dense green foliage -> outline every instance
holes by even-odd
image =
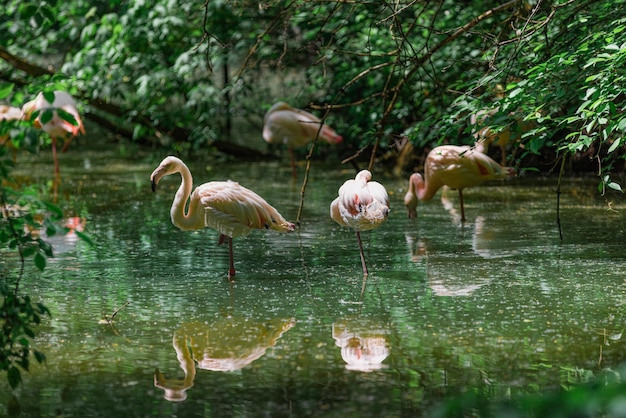
[[[37,66],[31,68],[6,58],[0,66],[0,81],[18,84],[13,103],[52,83],[81,97],[94,118],[137,140],[157,141],[180,151],[197,152],[210,141],[235,140],[254,147],[262,146],[260,131],[263,113],[275,100],[284,99],[297,106],[306,106],[326,117],[347,140],[339,153],[346,158],[361,149],[369,150],[360,157],[376,159],[387,153],[393,162],[397,144],[407,135],[416,147],[415,157],[441,142],[472,144],[474,127],[469,124],[470,116],[481,110],[498,108],[490,123],[497,129],[512,125],[516,119],[532,120],[535,128],[523,134],[522,149],[514,153],[516,165],[550,171],[561,156],[572,156],[581,168],[600,172],[603,184],[619,190],[619,184],[609,179],[623,157],[622,64],[625,46],[623,2],[586,0],[484,2],[464,1],[410,2],[212,1],[201,4],[162,0],[148,6],[143,2],[100,1],[38,2],[11,0],[0,22],[1,43],[9,54]],[[232,129],[234,123],[247,125],[245,138]]]

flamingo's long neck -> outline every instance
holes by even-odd
[[[424,179],[421,175],[413,178],[413,181],[411,182],[411,186],[413,189],[413,191],[420,201],[424,201],[432,199],[438,189],[434,189],[427,187],[426,181],[429,179],[424,180]]]
[[[187,202],[191,194],[193,182],[192,176],[188,168],[184,165],[178,168],[182,179],[181,184],[176,193],[170,212],[172,223],[181,230],[196,230],[205,227],[204,216],[200,217],[202,218],[200,222],[197,216],[196,211],[198,205],[198,201],[191,200],[187,206]]]

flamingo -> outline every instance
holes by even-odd
[[[182,181],[174,199],[170,212],[172,223],[181,230],[185,231],[202,229],[208,227],[215,229],[220,233],[218,245],[227,240],[229,247],[229,266],[228,279],[232,279],[235,275],[232,240],[237,237],[246,235],[253,229],[271,229],[282,232],[291,232],[295,231],[295,225],[285,220],[281,214],[256,193],[232,181],[214,181],[202,184],[192,192],[193,179],[190,170],[182,160],[173,156],[167,156],[151,174],[150,181],[154,193],[158,183],[165,176],[177,173],[181,174]]]
[[[360,232],[374,229],[380,226],[387,218],[389,211],[389,199],[385,187],[379,183],[371,180],[372,176],[371,172],[367,170],[362,170],[356,176],[354,180],[348,180],[339,188],[338,197],[330,204],[330,217],[340,225],[350,227],[356,231],[357,238],[364,275],[368,275],[361,239]]]
[[[62,91],[53,91],[54,98],[48,93],[40,92],[35,99],[25,104],[22,109],[24,119],[30,120],[34,112],[38,112],[33,124],[35,127],[44,131],[51,137],[55,176],[55,196],[58,183],[60,177],[60,170],[57,155],[56,144],[59,139],[65,141],[61,152],[65,152],[71,141],[75,137],[80,133],[85,134],[85,129],[77,108],[76,103],[69,93]]]
[[[490,144],[497,145],[501,151],[501,164],[505,164],[507,159],[506,148],[509,143],[516,143],[520,142],[523,134],[537,127],[536,123],[531,120],[525,120],[518,116],[513,111],[508,115],[516,119],[499,130],[493,130],[490,126],[484,126],[490,119],[500,111],[499,107],[489,110],[482,110],[470,116],[470,123],[478,129],[473,134],[476,141],[476,146],[483,146],[485,153]]]
[[[416,210],[418,200],[425,201],[430,200],[442,186],[447,186],[453,189],[458,189],[461,209],[461,221],[465,221],[465,216],[462,192],[464,188],[476,186],[488,180],[501,179],[515,175],[515,170],[510,167],[503,167],[486,155],[468,146],[442,145],[431,150],[426,159],[425,166],[425,180],[420,173],[413,173],[409,180],[409,187],[403,202],[407,206],[409,218],[414,218],[418,215]]]
[[[302,110],[294,108],[284,102],[277,102],[268,110],[264,117],[263,137],[265,141],[271,144],[286,144],[289,150],[293,179],[297,178],[296,173],[293,147],[303,147],[314,140],[316,137],[328,143],[333,144],[339,143],[344,139],[336,131],[326,124],[322,124],[321,120],[312,114]]]
[[[23,113],[21,109],[17,107],[10,106],[4,105],[0,105],[0,124],[8,124],[7,128],[18,121],[22,119]],[[15,162],[15,146],[11,140],[10,134],[4,126],[0,131],[0,145],[10,147],[14,149],[13,159]]]

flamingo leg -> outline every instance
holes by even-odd
[[[62,148],[61,152],[66,152],[73,138],[73,136],[70,136],[64,143],[63,147]]]
[[[60,171],[58,159],[57,155],[56,142],[56,137],[52,137],[52,150],[54,165],[54,173],[53,192],[53,196],[54,202],[56,202],[58,189],[58,186],[60,182]]]
[[[464,206],[462,190],[463,189],[459,189],[459,199],[461,210],[461,220],[463,223],[466,219],[465,217]]]
[[[234,267],[234,263],[232,238],[223,234],[220,234],[218,241],[218,246],[222,244],[227,240],[228,241],[229,249],[229,268],[228,277],[229,281],[232,281],[232,278],[235,276],[236,272]]]
[[[232,279],[235,275],[236,274],[234,266],[233,245],[233,239],[230,237],[226,237],[228,238],[229,250],[229,268],[228,279],[232,281]]]
[[[364,254],[361,237],[359,231],[356,231],[357,239],[359,247],[361,260],[362,264],[363,270],[364,275],[368,276],[368,272],[365,260]]]
[[[290,162],[291,164],[292,172],[292,176],[294,180],[297,179],[297,176],[295,164],[295,157],[294,152],[292,147],[289,147]]]

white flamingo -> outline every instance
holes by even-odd
[[[176,157],[170,156],[164,159],[154,171],[150,177],[153,193],[161,179],[165,176],[177,173],[181,174],[182,180],[173,202],[170,213],[172,223],[182,231],[197,230],[208,227],[215,229],[220,233],[218,244],[228,241],[229,249],[229,279],[235,276],[235,271],[233,257],[232,239],[247,234],[254,229],[270,229],[282,232],[293,232],[296,225],[285,220],[281,214],[256,193],[232,181],[214,181],[202,184],[192,191],[193,179],[190,171],[183,161]]]
[[[263,137],[266,142],[273,144],[285,144],[289,149],[293,178],[296,179],[295,160],[293,149],[295,147],[303,147],[310,143],[317,137],[321,140],[328,143],[333,144],[341,142],[343,138],[329,126],[322,123],[320,119],[311,113],[298,109],[292,107],[284,102],[277,102],[268,110],[264,117]]]

